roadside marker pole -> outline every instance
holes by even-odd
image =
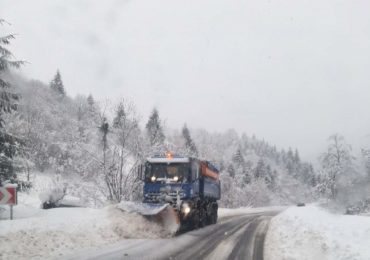
[[[9,205],[10,209],[10,220],[13,220],[13,206],[16,205],[17,205],[17,186],[12,184],[9,184],[3,187],[0,186],[0,205]]]

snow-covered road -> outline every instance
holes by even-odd
[[[263,259],[263,248],[265,235],[271,218],[281,211],[277,209],[268,209],[266,210],[258,210],[245,213],[234,211],[232,215],[224,212],[223,216],[217,224],[183,234],[173,238],[159,239],[135,239],[127,240],[93,251],[88,251],[84,250],[72,255],[63,257],[63,259],[250,259],[259,260]]]
[[[370,237],[370,218],[366,216],[351,216],[335,213],[316,205],[309,205],[305,207],[273,207],[257,208],[219,209],[219,223],[173,237],[169,230],[136,214],[124,213],[114,205],[99,209],[83,208],[60,208],[44,210],[33,208],[31,204],[19,204],[15,209],[15,220],[1,219],[0,224],[0,259],[156,259],[230,259],[299,260],[303,259],[310,260],[322,259],[329,260],[368,260],[370,255],[369,245]],[[2,212],[4,218],[9,212]]]

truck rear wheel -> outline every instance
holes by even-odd
[[[217,223],[218,215],[218,207],[217,203],[213,205],[212,210],[212,224],[216,224]]]
[[[206,208],[207,218],[207,222],[206,224],[208,225],[213,224],[214,215],[213,204],[209,203],[209,205],[208,203]]]
[[[199,214],[199,227],[203,227],[207,225],[207,212],[205,207],[201,206],[200,205]]]

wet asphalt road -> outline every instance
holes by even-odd
[[[266,212],[262,213],[237,216],[226,219],[215,225],[210,226],[202,230],[195,232],[191,232],[187,235],[195,237],[191,243],[190,243],[186,249],[180,250],[169,255],[167,259],[240,259],[263,260],[263,255],[264,241],[270,219],[274,215],[278,212]]]

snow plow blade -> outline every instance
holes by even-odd
[[[163,226],[167,230],[171,233],[175,233],[179,230],[180,226],[180,221],[179,216],[175,210],[171,205],[167,203],[163,204],[145,203],[123,202],[117,205],[117,208],[125,212],[130,213],[134,213],[139,214],[150,220],[155,222]]]

